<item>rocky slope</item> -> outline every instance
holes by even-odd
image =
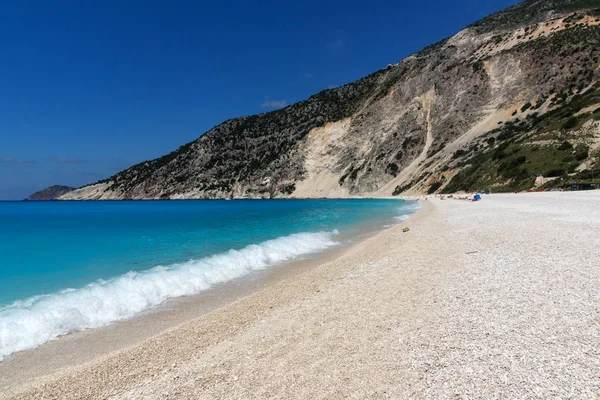
[[[198,139],[161,158],[138,164],[108,179],[66,194],[61,199],[132,199],[313,197],[388,196],[393,194],[476,189],[487,186],[502,191],[534,186],[537,174],[557,176],[549,186],[588,179],[600,168],[597,155],[600,144],[600,0],[528,0],[477,22],[451,37],[353,83],[334,89],[326,90],[304,101],[273,112],[229,120],[207,132]]]
[[[42,190],[35,193],[26,198],[25,200],[54,200],[61,196],[66,194],[76,189],[68,186],[55,185]]]

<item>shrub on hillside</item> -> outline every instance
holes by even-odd
[[[546,177],[559,177],[565,174],[565,170],[561,168],[555,168],[547,171],[544,175]]]
[[[577,126],[578,122],[578,121],[577,117],[574,116],[570,118],[563,124],[562,128],[566,130],[572,129],[573,128]]]
[[[428,190],[428,194],[432,194],[436,192],[442,185],[442,182],[436,182],[432,184],[431,184]]]
[[[389,163],[386,169],[386,172],[394,176],[394,177],[397,176],[397,175],[399,168],[397,164],[393,163]]]
[[[461,149],[458,149],[454,154],[452,158],[455,159],[457,159],[466,154],[466,151]]]
[[[589,156],[589,149],[587,146],[583,145],[577,147],[577,151],[575,155],[575,159],[578,161],[582,161],[588,158]]]
[[[569,150],[573,148],[573,145],[567,141],[566,141],[559,145],[557,149],[562,151],[567,150]]]

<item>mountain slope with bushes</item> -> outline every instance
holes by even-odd
[[[485,18],[453,36],[355,82],[319,93],[306,100],[273,112],[229,120],[208,131],[197,139],[160,158],[138,164],[107,179],[63,195],[61,199],[141,199],[383,196],[420,193],[449,192],[485,188],[501,191],[567,184],[572,181],[590,180],[600,168],[598,157],[600,142],[600,0],[529,0]]]

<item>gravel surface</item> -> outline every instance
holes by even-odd
[[[340,258],[245,298],[134,347],[89,364],[58,373],[7,394],[7,398],[219,399],[244,398],[319,399],[410,398],[455,399],[488,398],[600,398],[600,192],[488,196],[480,203],[429,199],[418,216],[349,249]],[[401,232],[404,225],[411,228],[408,233]]]

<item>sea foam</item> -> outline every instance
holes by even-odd
[[[69,289],[53,294],[38,296],[15,302],[0,309],[0,361],[15,352],[33,348],[66,334],[88,328],[100,327],[127,318],[162,303],[171,298],[199,293],[217,284],[241,277],[253,271],[264,269],[284,261],[324,250],[339,244],[334,240],[335,232],[301,233],[283,237],[205,258],[167,266],[158,266],[147,271],[131,272],[110,280],[100,280],[79,289]]]
[[[409,203],[403,206],[404,207],[398,210],[402,213],[394,218],[398,223],[400,223],[409,219],[412,215],[413,214],[420,210],[421,206],[422,205],[417,202],[412,202],[414,203]]]

